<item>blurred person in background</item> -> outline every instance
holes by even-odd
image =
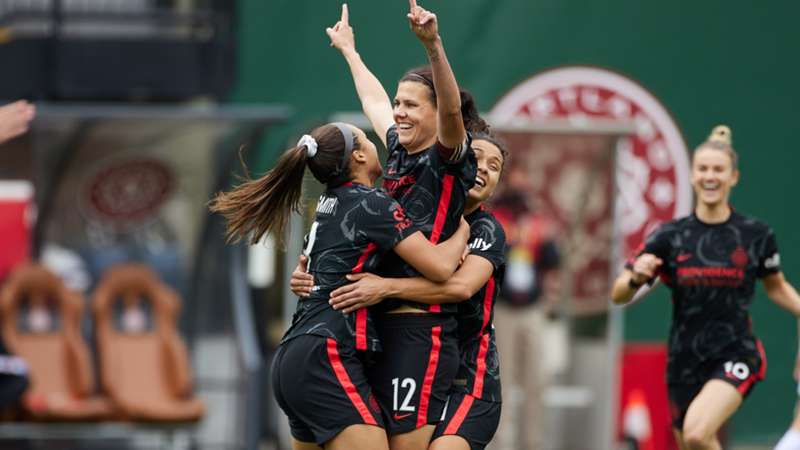
[[[752,334],[749,307],[754,297],[756,281],[761,279],[769,299],[800,318],[800,296],[783,276],[775,234],[767,224],[735,211],[729,203],[730,193],[739,180],[738,157],[732,146],[731,130],[725,126],[716,126],[706,141],[693,152],[691,164],[692,183],[697,202],[693,214],[663,224],[648,236],[641,248],[614,282],[611,295],[614,303],[625,304],[631,301],[642,286],[660,277],[672,292],[673,316],[670,333],[667,374],[668,394],[676,439],[683,450],[718,450],[722,448],[716,434],[724,423],[736,412],[757,382],[763,380],[766,370],[766,360],[761,342]]]
[[[23,134],[28,131],[29,125],[35,116],[35,106],[24,100],[20,100],[6,105],[0,106],[0,144]]]
[[[495,200],[493,212],[504,227],[507,237],[506,274],[498,301],[495,321],[500,359],[503,364],[502,381],[506,391],[506,405],[492,449],[497,450],[533,450],[542,448],[543,394],[550,382],[550,370],[544,366],[544,352],[555,350],[545,348],[544,331],[547,321],[554,317],[557,294],[557,269],[561,262],[555,239],[555,228],[548,218],[533,210],[529,203],[528,172],[522,165],[510,167],[504,194]]]

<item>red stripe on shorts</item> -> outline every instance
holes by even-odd
[[[461,403],[458,408],[452,419],[447,426],[444,432],[444,435],[452,435],[456,434],[458,430],[463,423],[469,412],[474,401],[474,397],[466,395]]]
[[[356,311],[355,337],[356,341],[355,346],[356,350],[367,350],[367,308],[363,308]],[[377,245],[373,243],[369,243],[367,247],[352,270],[352,273],[360,273],[363,269],[363,267],[368,256],[377,249]]]
[[[360,396],[356,388],[353,384],[344,366],[341,361],[338,351],[337,344],[335,339],[327,338],[327,351],[329,360],[337,378],[352,403],[361,416],[365,423],[371,425],[377,425],[377,422]]]
[[[759,380],[763,380],[765,378],[767,367],[767,359],[763,345],[761,341],[757,339],[757,347],[762,360],[760,369],[758,374]]]
[[[490,277],[486,287],[483,305],[483,323],[479,335],[481,339],[478,354],[476,360],[476,373],[474,382],[472,395],[481,399],[486,371],[486,361],[490,340],[490,334],[485,332],[490,321],[491,315],[491,310],[493,294],[495,286],[494,278]]]
[[[741,384],[736,388],[744,397],[747,393],[751,387],[756,381],[763,380],[765,377],[767,365],[767,361],[763,346],[760,340],[757,340],[756,342],[759,353],[761,357],[761,364],[758,373],[752,374]]]
[[[416,427],[418,428],[427,424],[427,416],[431,392],[439,360],[439,356],[441,348],[441,341],[440,337],[441,331],[441,326],[434,326],[431,333],[432,347],[430,354],[429,360],[422,386],[417,420]]]

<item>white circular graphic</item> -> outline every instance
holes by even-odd
[[[608,70],[590,67],[563,67],[541,73],[519,84],[503,97],[491,111],[492,122],[499,124],[521,119],[539,120],[550,119],[614,119],[633,122],[636,133],[620,140],[617,155],[617,196],[615,225],[620,236],[620,255],[629,255],[644,239],[648,233],[661,223],[686,215],[691,211],[692,203],[688,151],[679,129],[667,111],[656,98],[636,82]]]

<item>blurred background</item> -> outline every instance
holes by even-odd
[[[320,186],[308,182],[309,213],[295,218],[286,249],[268,241],[253,247],[225,245],[220,219],[207,214],[206,201],[241,175],[240,155],[253,173],[262,173],[302,132],[338,118],[366,127],[346,64],[323,32],[340,18],[340,2],[323,0],[0,0],[0,105],[24,98],[37,107],[28,133],[0,144],[0,328],[0,401],[0,436],[0,448],[183,448],[216,449],[287,448],[285,419],[270,398],[267,380],[272,353],[294,309],[295,300],[286,288]],[[796,2],[582,2],[566,0],[430,1],[420,4],[437,13],[447,54],[460,85],[472,92],[493,126],[509,143],[513,156],[493,202],[509,236],[509,270],[496,322],[504,377],[504,416],[494,449],[672,449],[664,384],[665,342],[672,314],[667,289],[658,286],[645,300],[623,310],[608,307],[609,282],[646,233],[662,222],[692,210],[687,157],[717,123],[731,125],[743,175],[732,196],[734,208],[768,222],[776,232],[788,280],[800,281],[798,214],[789,204],[800,159],[796,147],[800,31],[795,25],[800,9]],[[752,307],[754,333],[763,341],[769,360],[767,375],[724,430],[725,449],[771,449],[790,423],[797,394],[792,376],[797,346],[796,321],[766,299],[760,287]],[[406,0],[348,2],[359,54],[392,96],[403,71],[427,61],[405,20]]]

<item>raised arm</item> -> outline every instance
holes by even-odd
[[[326,32],[331,40],[331,45],[340,51],[348,64],[363,111],[381,140],[386,146],[386,133],[394,122],[391,101],[380,82],[370,71],[364,63],[356,50],[353,30],[349,23],[348,5],[343,3],[341,19],[332,28],[327,28]]]
[[[625,304],[631,301],[642,286],[650,280],[655,277],[657,270],[664,261],[652,254],[646,253],[636,258],[631,269],[626,269],[618,276],[613,285],[611,294],[612,300],[615,304]]]
[[[447,148],[455,149],[465,142],[466,136],[465,128],[461,113],[461,102],[459,88],[451,67],[447,59],[441,38],[438,32],[438,20],[435,14],[417,5],[415,0],[409,0],[409,9],[408,18],[412,30],[422,43],[425,48],[432,70],[434,87],[436,92],[437,104],[438,141]]]
[[[27,132],[30,123],[33,119],[35,115],[35,107],[31,104],[24,100],[20,100],[6,105],[0,106],[0,145],[4,142]]]
[[[339,288],[332,292],[330,302],[334,309],[341,310],[346,313],[375,304],[386,298],[398,298],[430,304],[455,303],[467,300],[477,293],[488,281],[494,270],[492,263],[482,257],[474,255],[469,255],[459,269],[445,282],[433,282],[423,277],[407,278],[382,278],[373,274],[355,274],[348,276],[352,283]]]
[[[462,219],[460,227],[452,237],[437,245],[431,244],[420,230],[398,243],[394,248],[395,253],[412,266],[428,279],[439,282],[445,281],[453,275],[461,259],[469,237],[469,225]]]
[[[767,296],[780,307],[790,312],[796,317],[800,318],[800,296],[793,286],[786,280],[782,272],[777,272],[767,275],[762,279]]]

